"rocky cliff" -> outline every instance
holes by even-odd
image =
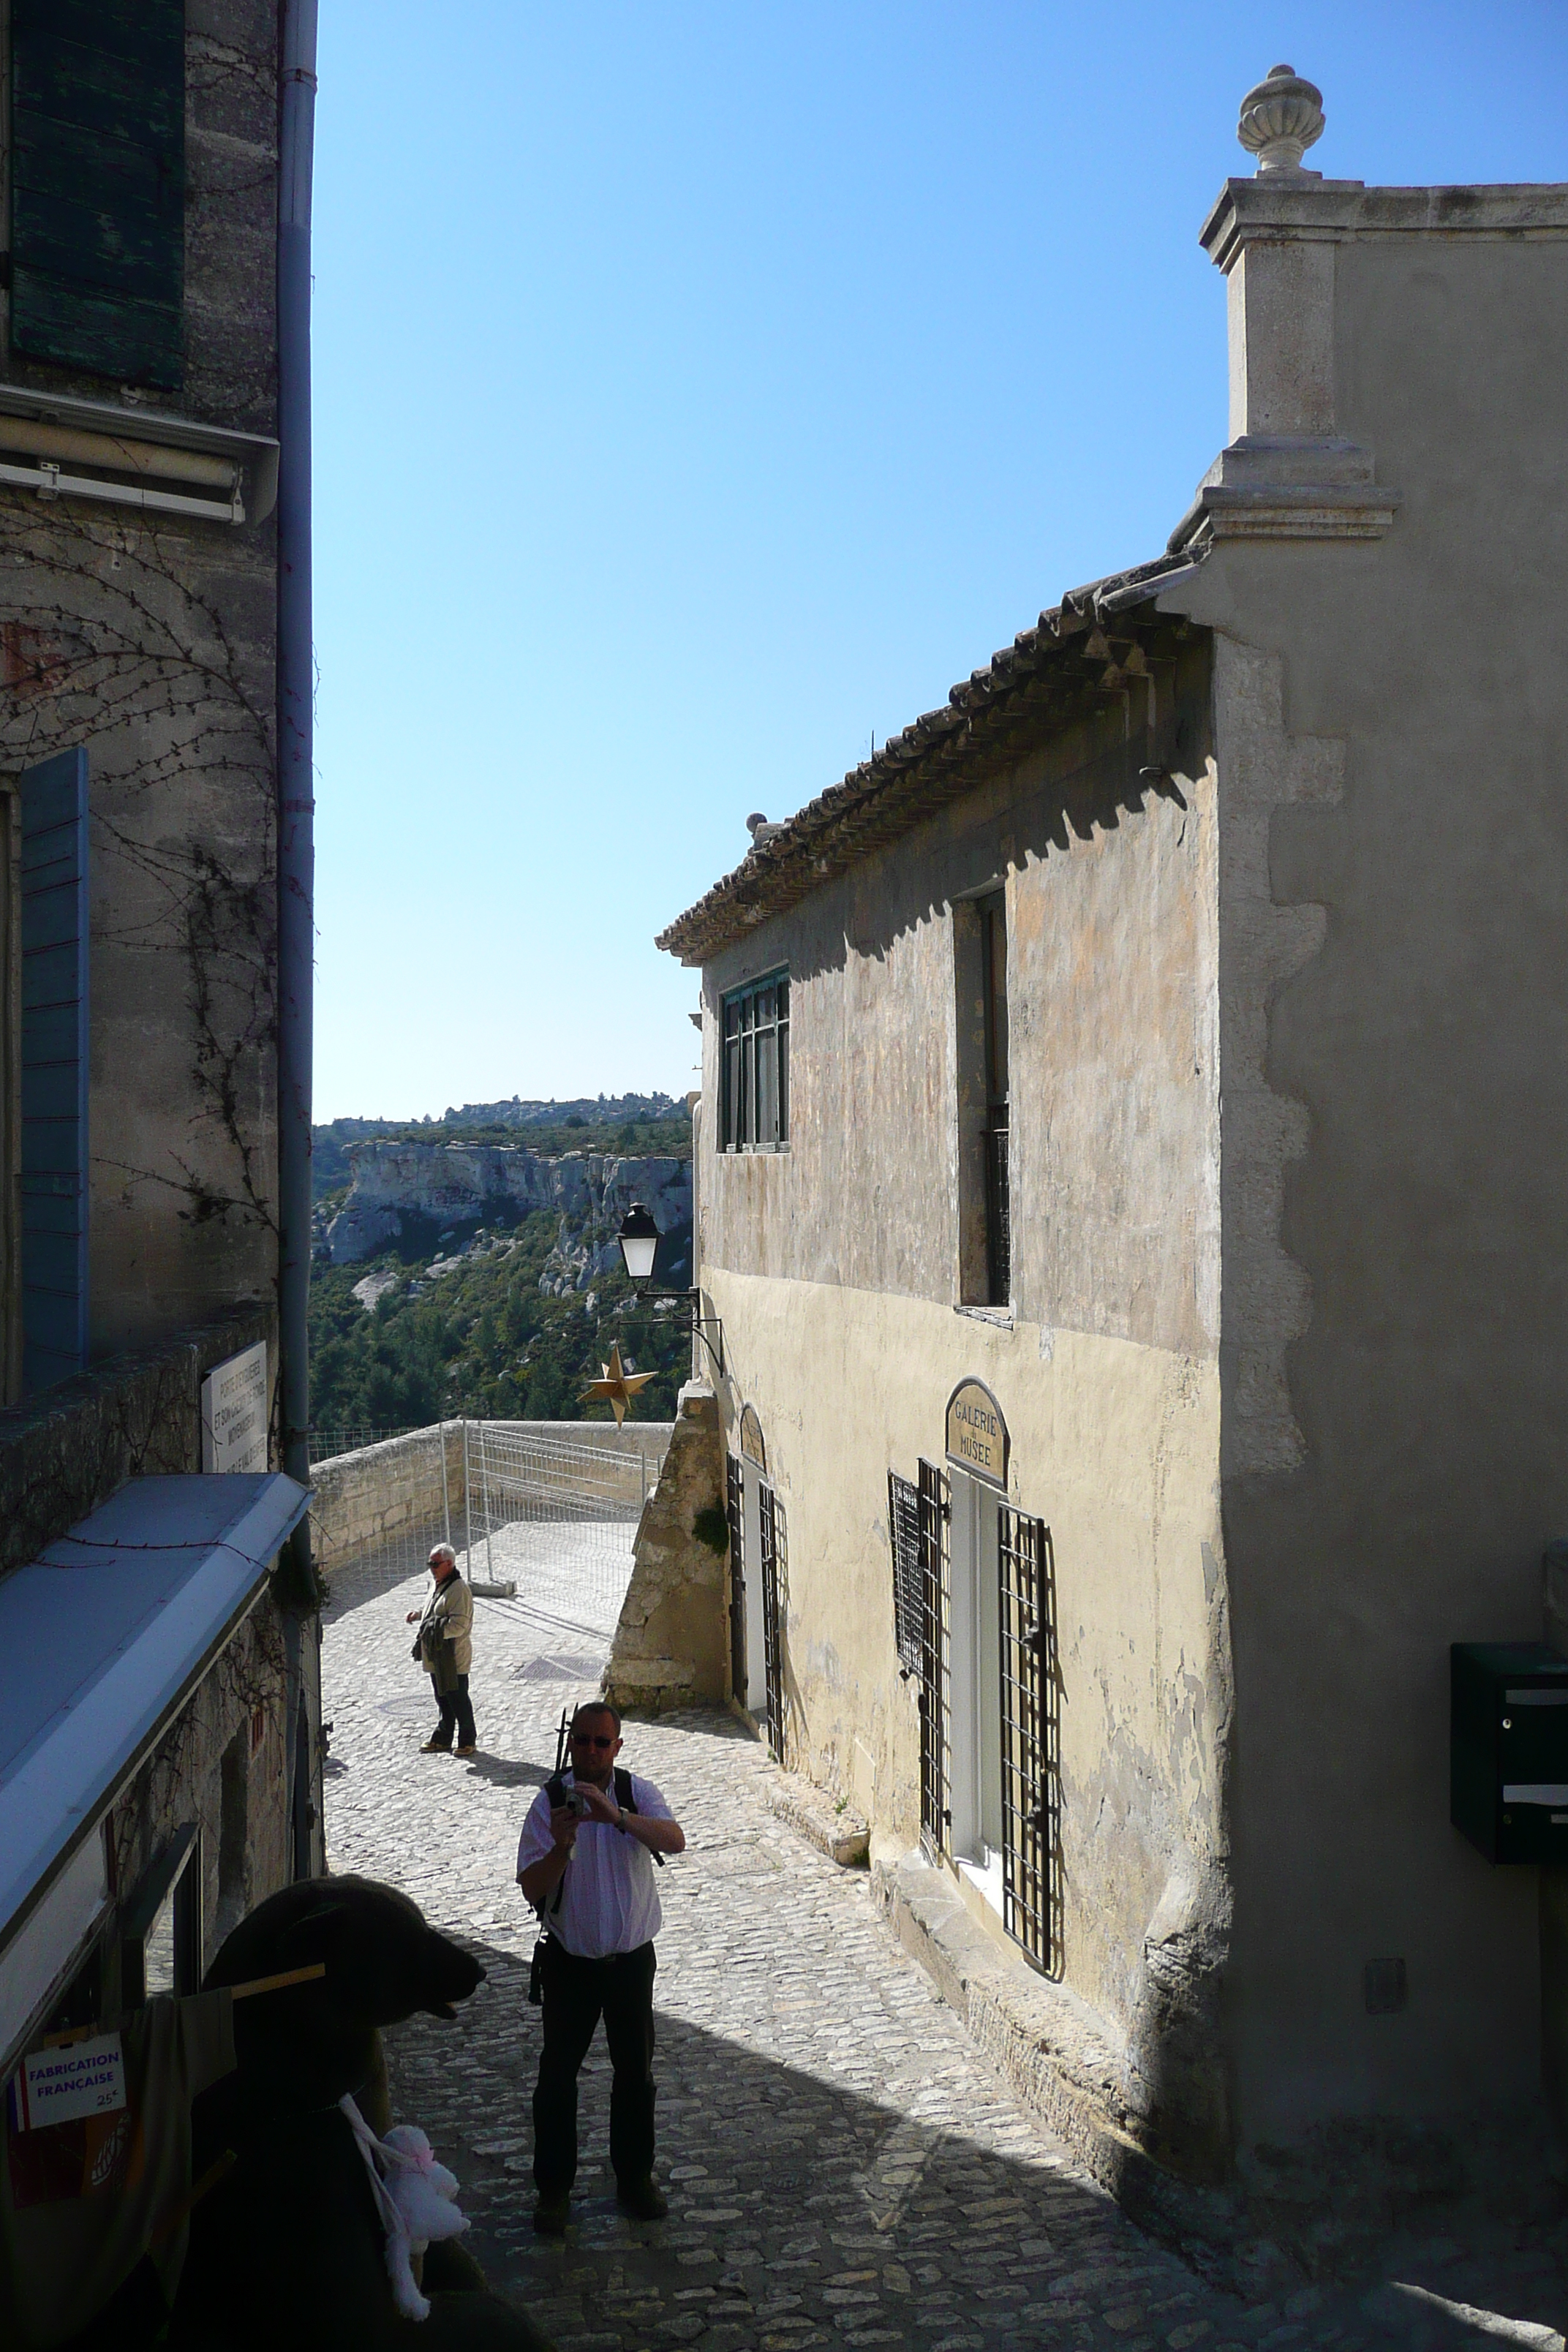
[[[644,1202],[666,1240],[657,1275],[662,1286],[689,1280],[692,1201],[689,1160],[661,1157],[617,1157],[581,1152],[549,1159],[520,1148],[487,1145],[431,1145],[370,1141],[348,1147],[353,1176],[348,1197],[321,1236],[324,1253],[333,1265],[356,1264],[434,1226],[444,1241],[466,1226],[510,1224],[543,1210],[560,1216],[559,1236],[541,1278],[541,1288],[580,1288],[621,1264],[616,1235],[632,1201]]]

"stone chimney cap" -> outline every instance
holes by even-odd
[[[1258,156],[1258,173],[1300,172],[1303,152],[1321,137],[1326,122],[1320,89],[1287,64],[1273,66],[1265,80],[1247,92],[1241,104],[1237,131],[1239,143]]]

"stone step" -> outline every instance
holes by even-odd
[[[780,1772],[765,1788],[765,1801],[772,1811],[840,1867],[862,1867],[868,1862],[869,1828],[860,1817],[799,1776]]]

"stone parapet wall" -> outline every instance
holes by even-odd
[[[626,1423],[617,1428],[612,1422],[495,1421],[486,1424],[495,1431],[621,1456],[641,1454],[656,1478],[662,1465],[676,1425],[674,1422]]]
[[[488,1493],[470,1436],[479,1425],[454,1420],[391,1438],[319,1462],[311,1471],[316,1561],[325,1574],[405,1542],[433,1542],[446,1537],[461,1551],[466,1546],[470,1521],[477,1542],[488,1508],[490,1520],[506,1508],[504,1482]],[[536,1441],[542,1449],[571,1448],[570,1489],[574,1503],[590,1502],[595,1494],[595,1455],[604,1461],[603,1494],[606,1507],[625,1507],[626,1463],[636,1464],[646,1483],[657,1481],[675,1424],[533,1422],[490,1422],[482,1425],[506,1454],[506,1440]]]
[[[635,1542],[635,1563],[602,1686],[606,1696],[622,1711],[650,1714],[695,1706],[723,1706],[730,1694],[727,1543],[716,1550],[696,1532],[698,1515],[716,1511],[722,1524],[725,1490],[723,1442],[715,1396],[708,1386],[693,1381],[684,1387],[657,1486],[646,1504]]]
[[[318,1568],[327,1576],[355,1560],[435,1528],[443,1535],[450,1524],[454,1541],[460,1544],[464,1492],[460,1425],[451,1423],[416,1431],[331,1458],[312,1467],[312,1548]]]

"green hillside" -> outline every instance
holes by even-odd
[[[639,1303],[621,1272],[561,1299],[540,1291],[538,1276],[560,1230],[557,1213],[541,1210],[503,1234],[480,1233],[460,1260],[431,1276],[432,1243],[416,1255],[389,1250],[365,1265],[313,1268],[310,1307],[311,1422],[316,1431],[381,1430],[423,1425],[453,1416],[543,1419],[608,1419],[608,1405],[584,1406],[580,1394],[619,1336],[624,1358],[658,1375],[637,1398],[632,1411],[638,1420],[669,1420],[689,1361],[686,1318]],[[368,1313],[353,1292],[369,1275],[385,1277],[388,1287]]]

